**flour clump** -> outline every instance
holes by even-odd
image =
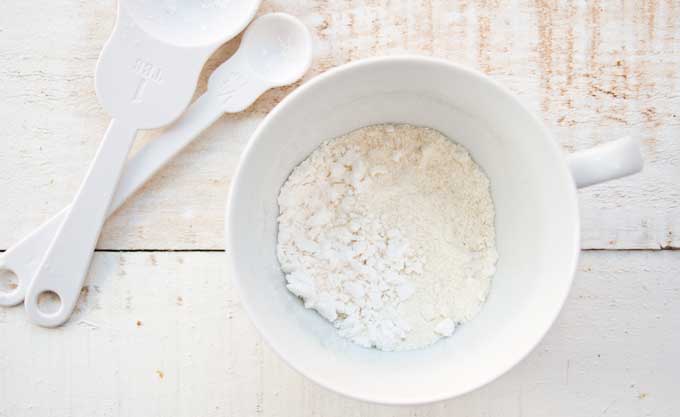
[[[436,130],[408,125],[387,125],[366,127],[325,142],[295,169],[282,187],[278,200],[280,208],[277,253],[289,290],[302,299],[306,308],[314,309],[337,328],[339,334],[362,346],[391,351],[422,348],[454,333],[457,326],[473,318],[480,310],[488,294],[497,258],[495,246],[494,211],[487,177],[463,147],[449,140]]]

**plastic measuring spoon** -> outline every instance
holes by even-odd
[[[210,78],[207,91],[177,120],[157,138],[140,149],[127,163],[108,211],[108,216],[118,208],[150,178],[220,116],[222,112],[231,113],[240,111],[246,108],[268,89],[293,83],[307,71],[311,62],[311,39],[308,31],[296,18],[282,13],[261,16],[248,28],[236,54],[214,71]],[[0,292],[0,306],[10,306],[22,303],[26,289],[49,245],[71,206],[62,210],[4,253],[0,260],[0,269],[17,275],[18,287],[11,293]],[[252,88],[246,89],[246,84],[251,84]],[[268,55],[261,55],[264,50]]]
[[[89,266],[91,257],[128,154],[138,129],[158,127],[172,122],[189,105],[200,72],[207,58],[224,42],[239,33],[252,18],[259,4],[260,0],[217,0],[207,1],[177,0],[164,2],[145,0],[119,0],[118,5],[118,17],[112,34],[103,49],[97,65],[96,76],[97,95],[102,105],[113,118],[84,180],[26,291],[25,307],[30,320],[42,326],[55,326],[64,322],[72,313]],[[40,294],[56,294],[60,301],[57,312],[42,312],[37,302]]]
[[[268,89],[293,83],[308,70],[312,58],[311,38],[306,28],[294,17],[281,13],[264,15],[254,21],[245,33],[239,49],[235,55],[215,70],[210,78],[207,91],[176,121],[157,138],[140,149],[127,163],[108,211],[108,216],[117,209],[149,179],[222,114],[241,111],[253,103],[260,94]],[[19,242],[7,250],[0,259],[0,270],[17,275],[18,287],[11,293],[0,292],[0,306],[12,306],[23,302],[26,287],[35,273],[39,264],[70,207],[66,207]]]

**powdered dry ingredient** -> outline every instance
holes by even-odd
[[[278,201],[280,208],[277,254],[290,291],[303,299],[305,307],[314,309],[333,324],[341,335],[363,346],[387,350],[405,350],[425,347],[455,332],[456,326],[473,318],[479,311],[487,296],[497,257],[495,246],[494,211],[487,178],[465,149],[433,129],[404,125],[376,125],[363,128],[324,143],[294,170],[282,188]]]

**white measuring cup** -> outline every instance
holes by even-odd
[[[101,52],[96,71],[96,85],[97,95],[102,105],[113,118],[84,180],[26,291],[25,307],[30,320],[42,326],[55,326],[65,322],[74,307],[90,264],[90,260],[129,151],[138,129],[158,127],[172,122],[189,105],[200,72],[206,60],[220,45],[240,32],[253,17],[259,5],[260,0],[223,0],[203,1],[179,0],[164,2],[145,0],[120,0],[118,4],[118,17],[112,34]],[[42,312],[37,301],[42,294],[56,294],[60,301],[57,312]]]

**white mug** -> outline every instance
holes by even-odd
[[[309,81],[287,97],[264,119],[246,148],[231,187],[226,216],[226,246],[233,272],[232,276],[244,307],[266,341],[290,366],[321,385],[339,393],[362,400],[390,404],[412,404],[432,402],[464,394],[494,380],[518,363],[539,343],[556,318],[568,295],[580,252],[577,188],[635,173],[643,167],[638,143],[630,139],[618,140],[565,158],[547,128],[510,93],[486,76],[445,61],[422,57],[387,57],[360,61],[336,68]],[[465,147],[489,177],[496,214],[495,221],[499,259],[488,299],[477,317],[457,329],[453,336],[420,350],[394,353],[362,348],[337,335],[333,326],[312,310],[306,310],[298,298],[288,292],[276,256],[278,191],[294,167],[326,140],[374,123],[405,123],[434,128]]]

